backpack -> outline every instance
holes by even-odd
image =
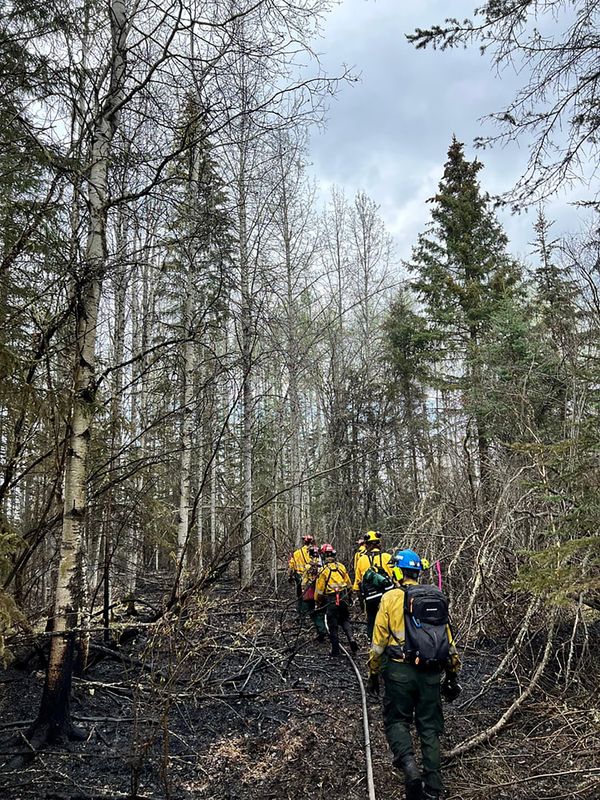
[[[406,661],[422,668],[435,667],[443,667],[447,664],[450,653],[450,646],[447,628],[449,623],[448,602],[444,592],[432,585],[415,585],[403,587],[405,592],[404,605],[405,639],[404,653]]]
[[[381,553],[377,554],[366,553],[367,557],[369,558],[370,566],[364,573],[361,583],[361,593],[365,600],[373,600],[378,599],[389,589],[393,588],[393,582],[387,573],[381,561]],[[373,563],[378,554],[379,556],[379,565]]]
[[[307,601],[314,600],[315,590],[315,586],[318,575],[320,568],[321,568],[319,564],[310,564],[309,568],[310,570],[310,582],[306,586],[304,590],[302,595],[302,599]]]

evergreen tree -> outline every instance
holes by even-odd
[[[535,233],[534,252],[538,259],[538,265],[533,269],[531,277],[534,293],[533,299],[535,315],[541,328],[550,334],[550,338],[556,350],[565,355],[575,331],[577,313],[575,307],[576,287],[558,261],[559,242],[551,237],[552,222],[547,219],[543,209],[539,209],[534,229]]]
[[[174,300],[183,345],[180,352],[181,396],[181,434],[178,501],[177,557],[181,568],[187,559],[191,527],[197,523],[197,564],[202,565],[202,512],[194,513],[190,505],[192,452],[196,449],[202,462],[203,425],[196,430],[196,410],[202,407],[202,398],[197,396],[196,387],[201,366],[199,348],[202,333],[211,320],[223,315],[226,309],[224,301],[229,281],[226,277],[226,267],[231,258],[231,220],[225,207],[226,196],[206,133],[206,111],[197,97],[190,95],[187,99],[180,128],[181,145],[185,155],[174,165],[174,188],[179,196],[173,221],[173,234],[170,244],[169,272],[178,276]]]
[[[518,276],[516,264],[507,253],[508,240],[492,209],[489,196],[481,190],[477,176],[483,165],[478,160],[468,161],[465,157],[462,143],[453,136],[437,193],[432,199],[431,221],[426,231],[420,235],[413,253],[411,268],[416,276],[412,285],[424,307],[431,333],[435,336],[437,354],[446,370],[440,377],[442,387],[462,389],[465,410],[473,417],[478,451],[481,482],[484,492],[488,482],[490,441],[485,415],[480,405],[481,369],[480,348],[483,338],[490,328],[490,320],[499,303],[514,292]]]
[[[411,464],[411,477],[414,499],[419,499],[419,451],[423,451],[422,443],[427,424],[424,414],[424,409],[426,402],[426,387],[428,383],[432,340],[432,336],[425,323],[424,319],[412,310],[406,291],[402,290],[392,303],[387,317],[384,322],[386,359],[391,367],[390,391],[393,398],[401,404],[400,421],[406,431]]]

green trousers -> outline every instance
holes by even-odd
[[[325,608],[315,608],[315,600],[301,600],[300,615],[303,620],[308,615],[309,615],[313,623],[318,634],[326,635],[325,618]]]
[[[420,671],[415,666],[398,662],[388,661],[383,670],[383,676],[385,689],[383,711],[386,735],[395,760],[409,754],[413,754],[413,749],[410,727],[414,720],[420,741],[422,754],[423,778],[426,785],[440,792],[442,787],[440,771],[440,748],[439,737],[443,729],[443,718],[440,689],[441,673],[436,671]]]

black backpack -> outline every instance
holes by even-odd
[[[405,635],[405,657],[408,662],[424,668],[443,667],[448,663],[450,652],[450,644],[447,629],[449,622],[448,602],[444,592],[432,585],[416,585],[403,587],[405,592],[404,607]]]
[[[361,593],[365,600],[380,598],[382,594],[393,587],[393,582],[387,573],[381,559],[382,553],[366,553],[370,563],[370,567],[364,573],[361,583]],[[379,557],[379,564],[372,563],[378,555]]]

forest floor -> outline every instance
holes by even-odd
[[[178,615],[166,615],[159,623],[145,624],[143,618],[121,619],[122,630],[135,628],[135,634],[114,658],[92,648],[92,661],[84,677],[75,681],[72,707],[75,721],[86,730],[86,740],[65,746],[47,746],[23,764],[15,764],[15,753],[28,753],[25,732],[39,705],[45,673],[39,662],[0,671],[0,799],[5,800],[80,800],[130,798],[186,800],[297,800],[321,798],[355,800],[367,799],[360,691],[349,659],[329,659],[327,645],[314,641],[314,630],[298,625],[290,589],[285,585],[280,600],[253,592],[236,592],[230,584],[211,591],[212,600],[197,599]],[[571,685],[567,695],[548,678],[496,738],[445,766],[446,800],[597,800],[600,796],[600,700],[595,676]],[[446,727],[442,745],[447,749],[497,721],[519,690],[516,678],[497,684],[480,697],[483,679],[494,670],[504,654],[504,644],[489,644],[463,654],[462,695],[454,705],[445,705]],[[379,703],[369,703],[376,800],[399,800],[404,796],[401,776],[392,768]],[[363,621],[355,621],[361,648],[355,660],[364,675],[367,652]],[[160,585],[145,600],[159,603]]]

